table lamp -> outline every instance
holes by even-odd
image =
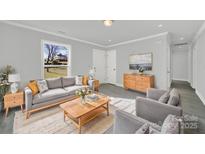
[[[8,82],[11,82],[12,83],[10,87],[11,91],[11,93],[16,93],[18,91],[19,87],[18,81],[19,83],[20,81],[20,75],[18,74],[9,74],[8,78]]]

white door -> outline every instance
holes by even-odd
[[[116,84],[116,50],[111,50],[107,51],[107,63],[106,67],[107,65],[107,71],[106,69],[107,73],[107,78],[106,78],[108,83],[115,84]]]
[[[99,80],[101,82],[99,83],[104,83],[105,81],[106,73],[105,69],[106,63],[106,52],[104,50],[94,49],[93,50],[93,67],[95,70],[95,78]]]

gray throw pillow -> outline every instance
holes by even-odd
[[[63,87],[62,84],[61,78],[52,78],[54,79],[49,79],[45,80],[47,81],[48,88],[51,89],[62,88]]]
[[[75,85],[75,77],[62,77],[62,83],[63,87],[66,87]]]
[[[167,104],[175,106],[178,106],[180,99],[179,101],[180,98],[179,93],[175,88],[171,90],[169,99]]]
[[[40,92],[41,93],[42,93],[48,90],[48,88],[46,80],[37,80],[37,85]]]
[[[149,124],[145,124],[141,126],[135,133],[136,134],[149,134]]]
[[[166,103],[165,104],[168,102],[170,95],[169,93],[171,92],[168,91],[166,92],[160,97],[158,101],[162,103]]]
[[[168,115],[164,121],[161,129],[161,133],[164,134],[179,134],[180,132],[180,126],[179,121],[177,117],[178,116],[172,115]]]

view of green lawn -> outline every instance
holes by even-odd
[[[55,68],[49,68],[49,72],[47,72],[47,68],[44,68],[44,77],[45,79],[50,78],[54,78],[58,77],[67,76],[67,67],[57,67]]]

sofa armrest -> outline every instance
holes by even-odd
[[[136,115],[149,121],[161,125],[166,117],[170,114],[176,115],[178,116],[182,116],[182,108],[178,106],[174,106],[158,102],[158,101],[152,99],[139,97],[136,100]]]
[[[153,88],[149,88],[148,90],[147,88],[147,96],[146,94],[147,98],[148,98],[156,100],[160,100],[159,99],[166,91],[167,90],[162,90]]]
[[[114,134],[134,134],[136,130],[138,130],[144,123],[139,120],[137,116],[130,114],[126,112],[120,110],[116,110],[115,115],[113,131]]]
[[[30,110],[32,107],[32,100],[33,98],[31,89],[27,87],[26,86],[24,90],[25,96],[25,107],[26,111]]]

